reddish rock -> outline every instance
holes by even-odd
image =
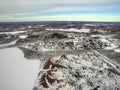
[[[48,88],[48,86],[45,79],[46,78],[46,74],[45,74],[41,77],[40,82],[40,86],[41,84],[44,88]]]
[[[67,67],[57,64],[56,64],[52,62],[51,62],[50,58],[45,64],[43,68],[44,69],[50,69],[48,68],[52,69],[55,69],[55,67],[58,68],[65,68]],[[51,68],[50,67],[51,65]]]
[[[56,79],[52,78],[48,77],[51,76],[51,77],[55,74],[52,73],[53,70],[54,72],[57,71],[58,68],[65,68],[66,70],[66,67],[58,64],[53,63],[50,59],[45,63],[45,64],[43,68],[44,69],[48,69],[48,71],[46,71],[46,73],[42,75],[41,79],[40,80],[40,85],[41,85],[45,88],[49,88],[48,84],[46,83],[52,84],[57,81],[57,83],[63,82],[63,80],[59,80],[55,78]],[[47,79],[47,83],[46,81]],[[49,71],[49,69],[50,69],[50,70]],[[54,70],[54,69],[55,69],[56,70]]]

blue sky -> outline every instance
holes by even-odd
[[[0,0],[0,21],[120,21],[120,0]]]

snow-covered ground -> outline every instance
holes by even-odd
[[[85,33],[89,33],[90,31],[91,30],[86,28],[78,29],[74,28],[66,29],[51,29],[47,28],[46,30],[56,31],[54,30],[62,31],[75,32]]]
[[[0,34],[11,34],[12,35],[21,33],[25,33],[27,31],[13,31],[9,32],[0,32]]]
[[[118,49],[114,49],[115,52],[120,53],[120,48],[116,48]]]
[[[99,54],[98,52],[94,51],[89,51],[76,55],[68,55],[56,56],[52,58],[47,61],[46,60],[44,65],[44,62],[40,67],[41,69],[36,82],[36,86],[34,87],[39,88],[34,90],[38,90],[76,90],[97,90],[96,87],[99,90],[119,90],[120,88],[120,67],[119,67],[111,62],[108,61],[106,57]],[[46,66],[47,64],[47,68],[45,68]],[[52,82],[50,81],[53,80]],[[44,83],[43,81],[44,79]]]
[[[118,48],[120,44],[120,40],[113,38],[111,38],[115,35],[91,35],[91,37],[99,37],[100,41],[107,44],[109,46],[107,46],[103,49],[108,50],[114,50],[115,52],[119,52],[119,49],[116,48]]]
[[[93,90],[98,87],[98,90],[119,90],[120,88],[120,65],[115,63],[105,56],[102,55],[98,52],[94,50],[97,49],[108,50],[112,50],[118,53],[120,53],[120,43],[118,39],[114,39],[111,35],[90,35],[85,34],[85,33],[89,33],[91,29],[79,29],[71,28],[69,29],[46,29],[48,30],[52,30],[67,31],[72,32],[71,34],[66,32],[66,35],[69,34],[71,37],[56,40],[51,38],[50,40],[41,40],[31,41],[33,40],[26,42],[20,42],[22,43],[18,46],[27,49],[34,52],[30,52],[24,51],[26,57],[28,53],[28,57],[33,55],[40,55],[36,58],[41,61],[40,70],[39,68],[40,72],[41,73],[34,71],[34,67],[36,71],[39,67],[40,62],[33,60],[35,61],[27,61],[24,57],[23,59],[23,55],[18,49],[14,48],[11,48],[0,50],[1,63],[0,68],[1,73],[0,78],[6,82],[0,83],[2,88],[2,90],[19,90],[18,87],[22,87],[22,90],[31,90],[33,86],[34,87],[36,87],[32,90]],[[49,58],[48,57],[45,53],[39,53],[45,51],[51,53],[53,53],[50,51],[60,51],[58,52],[64,51],[73,52],[77,51],[77,55],[76,53],[72,54],[64,53],[60,55],[54,54],[54,56]],[[1,43],[0,48],[5,47],[12,45],[16,45],[15,44],[17,40],[14,41],[7,44],[2,44]],[[24,39],[28,36],[26,35],[19,34],[19,38],[24,40],[22,41],[26,41],[31,39],[30,38]],[[23,33],[21,32],[11,32],[9,33],[13,35],[19,33]],[[74,32],[80,32],[80,35],[78,35]],[[35,80],[36,76],[37,78],[36,83]],[[43,35],[47,37],[47,34]],[[6,87],[11,87],[8,89],[9,88],[6,89]],[[49,66],[44,66],[47,64]],[[44,56],[42,59],[42,55]],[[45,56],[45,60],[43,60],[44,58]],[[86,35],[81,34],[83,33]],[[23,78],[23,81],[19,81],[22,80]],[[46,59],[47,57],[48,61]],[[33,66],[36,65],[35,67]],[[10,74],[8,73],[11,72]],[[38,78],[37,76],[38,73]],[[16,84],[14,83],[17,82]]]
[[[26,35],[19,35],[20,40],[21,39],[24,39],[28,36]]]
[[[113,39],[111,36],[107,35],[109,36],[105,35],[107,36],[101,35],[93,35],[89,36],[86,36],[76,37],[73,39],[69,39],[69,37],[67,41],[66,39],[63,41],[57,41],[51,40],[47,41],[43,40],[45,41],[37,41],[33,43],[34,42],[30,43],[27,43],[20,47],[24,47],[32,50],[39,51],[56,51],[54,50],[59,51],[59,50],[66,51],[75,50],[90,49],[101,49],[110,50],[114,50],[118,48],[120,44],[120,41],[116,39]],[[71,45],[68,45],[67,42],[72,42]],[[100,38],[95,38],[98,37]],[[72,44],[73,42],[73,46]]]

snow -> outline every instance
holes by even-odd
[[[35,80],[39,71],[39,68],[40,62],[36,60],[29,60],[25,59],[23,53],[17,48],[9,48],[5,49],[1,49],[0,52],[0,89],[3,90],[32,90],[34,86]]]
[[[21,35],[19,37],[22,39],[24,39],[28,36],[26,35]]]
[[[14,44],[18,41],[16,40],[15,40],[11,42],[6,44],[2,44],[1,43],[0,48],[8,47],[6,46],[16,45]]]
[[[110,43],[109,41],[104,38],[99,39],[103,42]]]
[[[80,32],[89,33],[90,31],[90,29],[80,29]]]
[[[96,26],[96,24],[83,24],[86,26]]]
[[[56,30],[63,31],[74,32],[87,33],[91,32],[89,31],[91,30],[86,28],[85,30],[84,28],[80,29],[73,28],[67,29],[48,29],[48,28],[45,30],[52,30],[52,31]]]
[[[105,35],[107,36],[99,35],[90,35],[93,37],[100,37],[100,41],[107,44],[109,46],[104,47],[105,50],[113,50],[117,52],[119,52],[119,50],[115,49],[119,47],[119,40],[117,39],[112,38],[113,35]]]
[[[44,25],[37,25],[41,27],[46,26]]]
[[[116,44],[110,43],[110,46],[105,47],[104,49],[109,50],[113,50],[117,48],[119,46],[114,45]]]
[[[68,90],[88,90],[93,89],[97,87],[100,89],[98,90],[116,90],[120,85],[120,77],[118,73],[119,73],[119,68],[115,68],[116,64],[115,64],[112,62],[106,57],[100,54],[99,52],[91,50],[91,51],[84,52],[79,55],[66,55],[66,57],[70,60],[66,60],[63,58],[61,59],[60,57],[62,56],[59,56],[51,58],[52,62],[62,65],[67,67],[67,71],[66,69],[61,72],[56,72],[57,76],[60,77],[61,77],[63,73],[64,75],[65,76],[63,80],[65,80],[66,84],[70,86],[66,87],[65,85],[59,89],[62,90],[63,89]],[[56,86],[52,87],[54,85],[51,85],[52,89],[47,88],[49,89],[47,90],[56,90]],[[40,85],[36,86],[41,89],[39,90],[45,89]],[[109,70],[113,70],[117,73],[111,72]],[[58,83],[55,84],[58,85]],[[76,76],[77,75],[79,76]]]
[[[27,31],[13,31],[11,32],[0,32],[0,34],[8,34],[15,35],[13,34],[23,33]]]
[[[120,48],[116,49],[114,49],[115,52],[120,53]]]

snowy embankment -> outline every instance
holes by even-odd
[[[18,40],[20,39],[24,39],[28,36],[26,34],[22,34],[26,32],[27,31],[14,31],[10,32],[0,32],[0,35],[6,34],[8,37],[4,37],[9,40],[9,38],[10,40],[12,36],[13,37],[14,35],[14,38],[17,38],[8,43],[2,44],[0,44],[0,48],[4,48],[10,46],[15,45]],[[16,37],[19,36],[19,38]],[[4,38],[3,37],[3,39],[4,39]],[[10,36],[11,36],[11,37],[10,37]]]
[[[0,44],[0,49],[3,48],[4,48],[15,45],[18,39],[16,40],[15,40],[11,42],[4,44]]]
[[[91,30],[86,28],[85,30],[84,28],[82,29],[71,28],[69,29],[51,29],[47,28],[46,30],[54,31],[57,30],[55,31],[59,30],[57,31],[63,31],[74,32],[87,33],[91,32],[89,31]]]

